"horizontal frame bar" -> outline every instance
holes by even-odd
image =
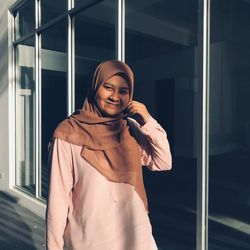
[[[13,42],[13,46],[17,46],[17,45],[22,43],[27,40],[35,36],[35,34],[37,33],[34,32],[30,33],[14,41]]]
[[[52,27],[56,24],[65,19],[66,20],[68,16],[68,13],[66,12],[60,15],[48,22],[42,25],[34,31],[39,35],[42,32],[50,28],[51,27]]]
[[[73,16],[77,15],[78,13],[91,7],[99,3],[105,1],[103,0],[87,0],[83,2],[84,3],[79,6],[75,7],[68,11],[68,15]]]
[[[24,7],[28,2],[33,1],[31,0],[18,0],[18,1],[11,5],[9,8],[10,13],[15,17],[17,11]]]

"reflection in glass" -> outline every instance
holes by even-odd
[[[249,110],[250,104],[250,63],[249,59],[250,47],[249,49],[250,36],[249,32],[250,26],[250,2],[241,0],[237,1],[231,0],[223,0],[219,1],[211,0],[211,38],[210,49],[211,53],[210,60],[210,118],[209,139],[210,143],[209,148],[209,199],[209,249],[225,249],[227,250],[250,249],[250,229],[249,225],[250,221],[249,212],[250,208],[249,197],[250,184],[249,179],[250,172],[249,168],[250,164],[250,114]]]
[[[135,73],[135,99],[145,104],[150,112],[167,131],[173,157],[173,170],[169,172],[152,173],[144,169],[145,183],[149,198],[150,218],[152,223],[154,236],[159,249],[195,249],[196,233],[196,218],[195,214],[196,204],[196,158],[197,114],[196,110],[197,96],[197,72],[196,53],[198,44],[197,39],[197,29],[198,1],[173,0],[167,1],[140,1],[126,0],[126,62],[131,66]]]
[[[30,33],[30,32],[34,32],[35,26],[35,1],[29,1],[17,11],[15,18],[15,39],[17,39],[21,37]]]
[[[62,22],[57,24],[41,34],[42,42],[41,60],[42,72],[42,164],[41,169],[42,197],[46,198],[47,194],[48,168],[47,170],[48,150],[48,144],[51,138],[53,132],[59,122],[66,118],[67,112],[67,48],[67,21]]]
[[[115,30],[116,16],[116,0],[107,0],[95,5],[92,7],[84,11],[75,17],[75,47],[76,59],[75,63],[76,69],[75,79],[76,79],[75,94],[76,104],[75,103],[76,109],[81,108],[88,88],[91,82],[95,67],[102,61],[115,58],[115,38],[116,34]]]
[[[16,49],[16,127],[16,185],[35,195],[35,175],[36,177],[35,168],[35,99],[35,88],[34,51],[34,37],[18,45]]]
[[[41,0],[41,20],[42,24],[44,24],[62,14],[67,10],[67,0],[52,0],[54,1],[48,0]]]

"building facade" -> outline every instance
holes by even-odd
[[[47,159],[48,155],[48,143],[57,124],[75,110],[81,108],[95,68],[101,61],[114,58],[127,62],[135,72],[135,99],[145,104],[151,113],[167,131],[173,156],[173,170],[167,173],[152,173],[144,171],[146,188],[148,192],[154,233],[160,249],[167,249],[168,242],[172,241],[186,249],[250,249],[250,227],[248,218],[250,185],[248,180],[250,157],[250,79],[248,53],[250,42],[250,0],[244,0],[125,0],[26,0],[16,1],[6,0],[1,2],[0,19],[0,108],[1,126],[0,135],[2,139],[0,143],[0,189],[7,191],[19,198],[19,202],[39,215],[44,216],[46,205],[48,177]]]

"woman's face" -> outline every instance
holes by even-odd
[[[95,100],[98,107],[103,116],[113,117],[118,115],[124,111],[127,106],[129,102],[130,96],[129,87],[125,79],[119,75],[115,75],[110,78],[99,87],[96,94]]]

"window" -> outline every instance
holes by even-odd
[[[250,152],[250,117],[249,113],[250,101],[250,74],[249,70],[250,65],[248,52],[250,37],[249,33],[250,23],[250,5],[248,1],[221,0],[221,1],[211,0],[211,20],[210,59],[210,103],[209,150],[209,217],[211,218],[209,222],[209,247],[217,246],[228,250],[249,248],[249,174]]]
[[[116,57],[116,1],[111,0],[107,1],[104,1],[85,10],[80,12],[79,14],[75,16],[75,49],[75,105],[76,109],[81,109],[90,83],[91,83],[93,73],[97,65],[102,61],[114,58]]]
[[[47,195],[48,167],[47,169],[48,151],[48,144],[55,129],[60,121],[64,120],[67,115],[67,73],[68,69],[67,48],[67,22],[64,18],[62,21],[41,32],[41,194],[44,199]]]
[[[66,10],[68,9],[68,5],[67,0],[52,0],[54,1],[48,0],[41,0],[41,23],[44,24],[64,14],[66,14]]]
[[[135,70],[135,98],[146,104],[151,113],[167,131],[174,163],[172,172],[153,174],[145,170],[145,184],[148,188],[149,202],[158,209],[149,213],[159,250],[171,248],[169,244],[173,239],[173,234],[179,249],[195,249],[196,217],[190,211],[196,211],[196,180],[197,146],[196,142],[197,134],[197,72],[198,65],[195,57],[198,44],[198,1],[172,0],[156,0],[140,1],[126,0],[126,31],[125,36],[126,40],[126,60]],[[181,225],[182,229],[177,229],[175,225]]]
[[[39,199],[47,199],[48,171],[47,165],[48,155],[48,144],[57,125],[77,108],[81,108],[95,67],[100,61],[116,57],[117,29],[116,21],[117,13],[116,0],[95,1],[86,1],[74,7],[71,0],[55,1],[42,0],[38,1],[27,0],[19,3],[10,10],[13,17],[13,37],[15,88],[15,153],[15,186],[25,192]]]
[[[35,95],[36,90],[35,83],[35,58],[34,37],[22,42],[16,46],[16,104],[15,108],[16,112],[16,148],[16,185],[35,195],[36,179],[35,156],[35,150],[36,146],[35,137],[35,104],[36,106]]]
[[[126,0],[23,0],[16,3],[9,9],[12,15],[13,77],[15,83],[13,113],[12,118],[15,125],[14,133],[15,157],[12,165],[15,166],[15,187],[38,199],[46,200],[48,177],[47,161],[48,155],[47,146],[57,124],[76,109],[81,108],[96,65],[101,61],[113,58],[125,59],[135,72],[135,99],[145,103],[151,113],[167,131],[173,154],[174,166],[172,173],[163,173],[145,174],[146,185],[151,185],[148,193],[151,201],[151,205],[157,207],[157,213],[150,214],[156,239],[162,249],[174,246],[184,249],[194,249],[205,250],[208,242],[212,249],[249,249],[249,231],[247,213],[249,207],[248,196],[248,183],[250,151],[250,123],[248,107],[250,91],[248,49],[250,40],[249,31],[250,3],[245,0],[190,0],[155,0],[136,1]],[[167,192],[158,197],[157,189],[161,189],[163,183]],[[205,230],[208,223],[209,214],[209,230]],[[211,21],[206,26],[202,23],[207,21]],[[209,206],[207,202],[209,188]],[[209,95],[209,111],[207,100]]]
[[[28,1],[27,3],[22,6],[13,13],[15,17],[15,39],[18,39],[30,33],[34,32],[35,26],[35,1]]]

